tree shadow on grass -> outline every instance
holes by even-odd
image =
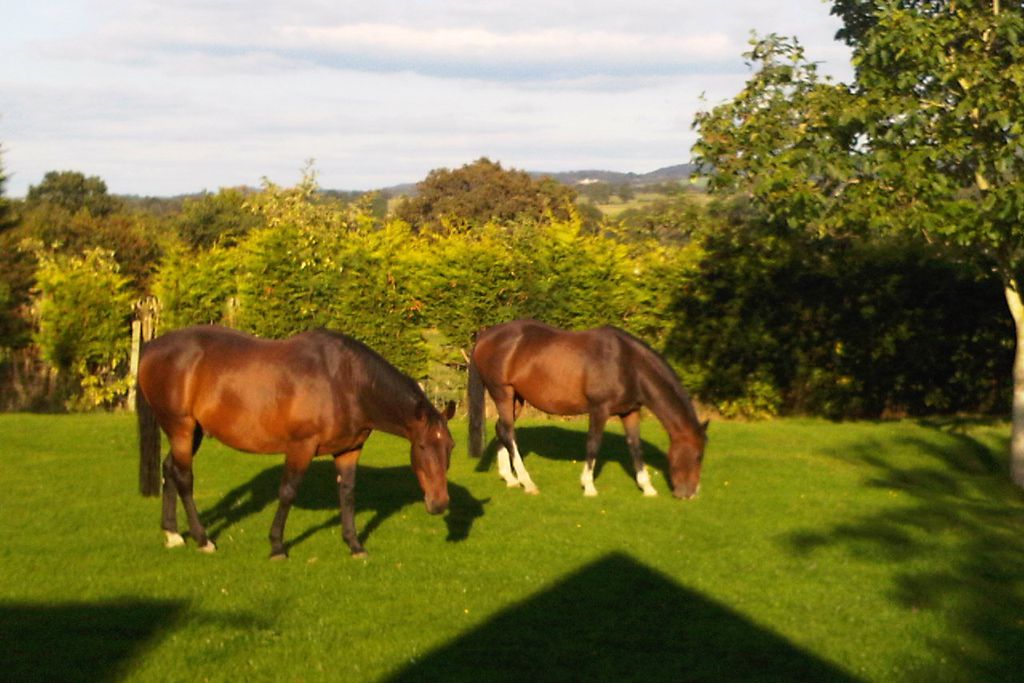
[[[424,656],[387,680],[393,683],[412,681],[615,681],[657,682],[754,680],[759,681],[855,681],[848,674],[748,620],[732,610],[619,553],[612,553],[568,576],[550,588],[502,612],[466,634]]]
[[[153,648],[179,624],[187,609],[187,604],[179,601],[125,599],[94,603],[42,603],[0,602],[0,641],[3,645],[2,679],[12,681],[121,681],[129,671],[131,664]],[[246,616],[208,614],[193,618],[241,628],[259,626],[259,620]]]
[[[581,469],[586,455],[586,431],[549,425],[516,427],[516,433],[519,449],[529,470],[529,455],[534,454],[546,459],[566,461],[579,461]],[[618,464],[631,480],[635,477],[633,464],[624,435],[605,430],[595,466],[595,479],[599,478],[605,465],[612,463]],[[645,440],[641,440],[646,466],[661,473],[665,481],[669,480],[667,457],[664,451]],[[495,437],[488,445],[475,469],[479,472],[487,472],[493,467],[499,443]]]
[[[422,505],[423,493],[409,467],[373,467],[360,464],[357,471],[355,497],[357,512],[369,510],[375,513],[359,532],[360,541],[365,544],[370,535],[388,519],[408,506]],[[200,513],[201,520],[214,540],[233,525],[271,505],[276,509],[284,465],[277,465],[264,470],[248,481],[232,489],[212,507]],[[335,466],[330,460],[313,460],[292,507],[310,510],[338,511],[339,502]],[[459,542],[468,538],[475,519],[483,515],[485,500],[478,500],[464,487],[449,481],[448,485],[450,504],[444,520],[448,530],[448,542]],[[326,529],[340,529],[339,515],[335,514],[323,522],[300,532],[286,530],[285,549],[290,549],[315,534]]]
[[[933,421],[920,423],[941,433],[941,438],[908,439],[898,442],[872,441],[834,455],[866,464],[872,469],[863,486],[891,491],[893,504],[822,531],[795,532],[784,541],[795,554],[807,555],[826,547],[838,546],[855,556],[898,565],[890,592],[893,601],[909,610],[931,610],[942,614],[958,637],[928,644],[936,653],[935,679],[1019,681],[1024,665],[1024,496],[1010,481],[1004,450],[991,449],[949,421]],[[886,452],[889,448],[924,454],[914,464],[903,466]]]

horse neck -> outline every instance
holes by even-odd
[[[676,378],[660,368],[654,369],[648,361],[644,386],[645,399],[644,404],[662,424],[672,442],[699,430],[699,422],[694,409],[685,391]]]
[[[373,424],[373,428],[408,439],[412,438],[415,428],[419,421],[416,414],[417,408],[422,402],[422,396],[392,393],[387,391],[380,391],[375,394],[364,396],[365,409]]]

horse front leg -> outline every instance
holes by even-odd
[[[338,474],[337,478],[338,486],[340,519],[342,528],[342,537],[350,549],[352,557],[363,558],[367,556],[367,552],[360,542],[355,526],[355,504],[354,491],[358,459],[361,453],[361,448],[335,456],[335,466]]]
[[[583,471],[580,478],[580,482],[585,496],[596,496],[598,493],[594,484],[594,473],[597,455],[599,451],[607,418],[606,414],[602,411],[593,410],[590,414],[589,425],[586,446],[586,458]]]
[[[640,411],[635,411],[621,417],[625,429],[627,442],[634,466],[636,482],[641,489],[644,496],[653,497],[658,495],[652,484],[649,473],[644,462],[640,434]]]
[[[284,544],[284,530],[290,509],[298,495],[298,491],[311,461],[316,452],[316,446],[303,443],[286,450],[285,460],[281,483],[279,487],[279,504],[272,523],[269,535],[271,550],[270,558],[274,560],[287,558],[287,551]]]

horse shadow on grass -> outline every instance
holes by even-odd
[[[856,681],[850,675],[722,605],[621,553],[611,553],[567,576],[553,586],[505,610],[460,637],[419,658],[386,680],[392,683],[419,681],[594,681],[598,682],[761,681]]]
[[[369,510],[375,513],[357,534],[364,545],[373,532],[394,515],[410,505],[423,505],[423,493],[409,467],[376,467],[359,464],[356,478],[355,499],[356,513]],[[210,536],[214,540],[233,525],[271,505],[276,509],[283,468],[283,464],[265,469],[251,479],[228,492],[212,507],[200,512],[200,517]],[[335,511],[334,515],[321,523],[297,533],[286,531],[285,548],[289,550],[320,531],[336,528],[340,531],[338,490],[334,463],[329,460],[313,460],[292,506],[297,509]],[[448,481],[450,505],[443,518],[448,530],[446,541],[459,542],[468,538],[475,520],[483,515],[485,500],[477,500],[466,487]]]
[[[957,638],[928,643],[935,654],[935,671],[927,676],[936,680],[1019,680],[1024,667],[1024,573],[1024,494],[1010,482],[1006,454],[1008,439],[993,447],[973,438],[957,421],[933,420],[919,423],[937,433],[935,438],[912,438],[897,442],[872,440],[830,455],[869,466],[861,486],[890,491],[892,503],[828,528],[794,532],[783,539],[782,544],[797,556],[810,556],[821,549],[837,547],[854,557],[895,566],[894,581],[887,591],[893,601],[907,610],[936,613],[950,625]],[[924,453],[925,457],[905,466],[897,457],[887,458],[887,449]]]
[[[529,455],[535,455],[546,459],[579,462],[581,468],[586,456],[586,431],[549,425],[516,427],[517,444],[524,459],[524,463],[529,470]],[[629,479],[634,479],[635,473],[627,442],[624,435],[605,430],[595,465],[595,480],[599,479],[605,466],[611,464],[619,465]],[[661,473],[664,481],[670,481],[666,453],[643,438],[641,444],[645,463],[649,468]],[[486,472],[493,468],[499,446],[498,438],[492,438],[476,467],[477,472]]]
[[[254,628],[269,628],[268,624],[249,614],[191,613],[188,603],[180,601],[128,599],[91,602],[38,603],[20,602],[0,602],[0,641],[4,644],[3,679],[11,681],[115,681],[128,679],[133,662],[141,659],[185,621],[216,624],[221,627],[248,631]]]

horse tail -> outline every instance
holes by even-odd
[[[160,459],[160,435],[155,413],[144,395],[136,379],[136,393],[135,410],[137,415],[140,457],[139,466],[139,491],[144,496],[157,496],[160,492],[161,482]]]
[[[469,362],[467,395],[469,426],[469,452],[471,457],[479,457],[483,454],[485,432],[484,397],[484,387],[479,370],[471,356]]]

